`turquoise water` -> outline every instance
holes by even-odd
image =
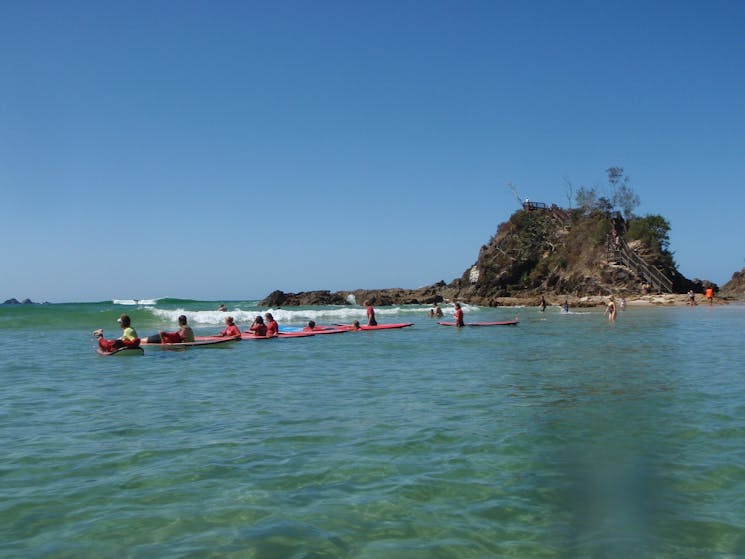
[[[279,340],[239,342],[229,347],[172,352],[147,349],[143,357],[99,357],[89,333],[99,326],[116,335],[115,317],[126,310],[142,336],[172,326],[183,311],[200,335],[219,331],[222,317],[212,302],[164,300],[141,306],[101,303],[0,308],[0,371],[4,384],[0,399],[0,557],[149,557],[362,558],[579,557],[745,557],[745,306],[626,309],[612,325],[595,309],[564,315],[556,309],[466,308],[466,320],[504,320],[520,316],[520,326],[456,329],[437,326],[422,307],[379,308],[379,322],[415,322],[414,328]],[[273,309],[282,324],[350,322],[364,316],[364,308]],[[243,326],[261,309],[246,301],[227,304]]]

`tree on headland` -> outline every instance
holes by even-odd
[[[612,166],[606,170],[611,192],[611,200],[614,207],[620,210],[623,214],[624,218],[628,220],[632,218],[636,209],[640,203],[639,197],[634,191],[629,184],[630,178],[624,174],[624,170],[620,167]]]

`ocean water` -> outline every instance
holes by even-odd
[[[457,329],[438,326],[421,306],[376,309],[379,322],[415,322],[413,328],[278,340],[237,342],[228,347],[171,352],[149,349],[140,357],[98,357],[89,331],[101,327],[114,336],[118,313],[129,312],[140,335],[174,327],[176,316],[185,313],[199,335],[217,332],[225,315],[216,311],[217,302],[164,300],[0,307],[0,557],[43,558],[241,558],[744,557],[745,546],[745,305],[683,308],[627,308],[612,324],[595,308],[564,314],[557,309],[466,307],[466,322],[520,318],[519,326]],[[300,325],[311,319],[324,325],[364,318],[364,308],[356,306],[271,310],[283,325]],[[230,313],[244,326],[262,309],[252,301],[227,302]]]

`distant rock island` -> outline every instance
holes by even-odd
[[[261,302],[262,306],[333,305],[362,304],[366,299],[375,305],[424,304],[453,300],[488,306],[495,306],[523,301],[535,301],[543,295],[558,298],[572,298],[575,302],[588,297],[630,297],[653,294],[683,294],[691,290],[701,294],[709,286],[719,291],[718,286],[710,281],[686,278],[678,270],[669,247],[669,222],[660,215],[637,216],[633,212],[640,202],[628,185],[628,179],[619,167],[607,169],[612,197],[598,196],[596,187],[578,189],[577,207],[569,209],[526,200],[480,249],[475,263],[449,283],[443,281],[417,289],[390,288],[377,290],[319,291],[295,293],[273,292]],[[732,278],[742,294],[745,290],[745,270]],[[727,293],[735,293],[737,289],[734,284]]]
[[[2,304],[7,305],[32,305],[39,304],[27,298],[19,302],[16,298],[12,298],[7,300]],[[50,304],[47,302],[45,302],[41,304]]]

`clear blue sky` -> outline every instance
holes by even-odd
[[[457,277],[476,260],[479,249],[518,206],[508,184],[532,200],[568,206],[566,181],[578,186],[606,185],[605,168],[623,166],[642,202],[637,214],[661,214],[671,222],[671,247],[683,275],[725,283],[745,262],[745,2],[372,1],[184,2],[158,1],[113,2],[12,0],[3,2],[0,23],[0,181],[2,252],[0,299],[13,297],[56,302],[173,296],[202,299],[261,298],[276,288],[286,291],[420,286]]]

